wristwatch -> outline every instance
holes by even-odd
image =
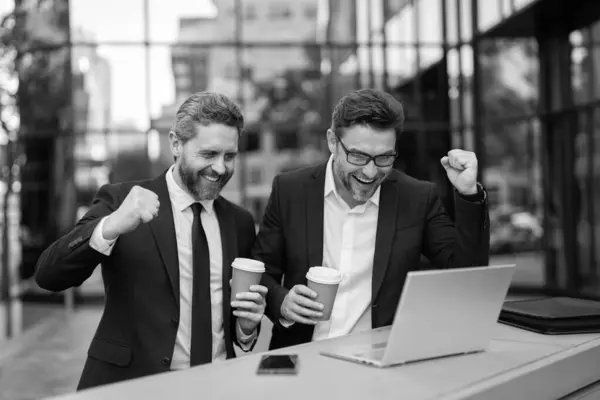
[[[478,181],[476,185],[477,187],[477,193],[468,195],[462,194],[457,190],[455,188],[455,191],[459,196],[465,200],[472,202],[484,202],[487,198],[487,193],[483,186],[482,186]]]

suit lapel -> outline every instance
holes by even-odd
[[[322,265],[323,259],[323,242],[324,238],[323,229],[324,207],[324,192],[326,163],[317,167],[310,180],[307,184],[306,211],[307,220],[306,223],[307,228],[306,233],[309,267]]]
[[[166,175],[163,174],[152,181],[149,186],[158,196],[160,203],[158,215],[149,224],[161,257],[170,281],[172,290],[176,303],[179,308],[179,295],[180,291],[179,284],[179,264],[176,237],[173,218],[173,212],[166,182]]]
[[[397,217],[398,203],[397,205],[398,197],[397,188],[393,178],[390,178],[381,185],[380,200],[376,236],[375,251],[373,263],[372,288],[372,301],[375,301],[379,290],[381,288],[388,265],[395,231]]]

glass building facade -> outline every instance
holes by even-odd
[[[407,114],[405,130],[398,142],[399,158],[396,167],[413,176],[437,182],[440,194],[452,215],[452,189],[438,160],[454,147],[477,152],[481,181],[489,191],[493,263],[518,262],[519,268],[512,288],[600,297],[600,100],[600,12],[593,1],[573,0],[568,3],[569,15],[565,15],[566,1],[544,0],[159,0],[54,0],[38,1],[15,0],[15,14],[6,28],[14,34],[14,70],[0,77],[0,83],[18,81],[19,130],[16,142],[3,141],[3,162],[14,165],[7,174],[14,182],[19,231],[11,267],[3,270],[3,300],[47,295],[30,283],[34,265],[42,249],[71,227],[89,206],[96,190],[105,183],[153,177],[166,169],[172,160],[166,139],[176,108],[187,95],[203,89],[225,93],[242,105],[248,125],[235,175],[223,195],[253,211],[258,222],[262,216],[275,174],[327,159],[325,136],[334,104],[351,90],[369,86],[386,90],[404,102]],[[81,296],[102,296],[97,277],[77,290]]]

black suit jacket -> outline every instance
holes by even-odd
[[[381,187],[372,280],[372,328],[391,325],[407,273],[420,267],[420,254],[425,255],[437,268],[445,268],[488,265],[489,259],[489,218],[486,201],[470,202],[456,195],[456,225],[445,211],[432,183],[416,180],[394,169]],[[264,261],[267,267],[261,283],[268,287],[266,314],[274,323],[270,348],[274,349],[309,342],[312,338],[314,327],[297,323],[286,329],[279,322],[283,299],[293,286],[307,283],[305,275],[310,267],[321,265],[323,258],[323,235],[325,164],[277,176],[274,180],[271,194],[253,251],[253,257]]]
[[[36,280],[40,287],[53,291],[61,291],[81,284],[90,276],[97,265],[101,263],[106,299],[104,312],[88,352],[88,357],[79,384],[81,389],[162,372],[169,370],[179,321],[179,267],[172,209],[164,174],[153,180],[105,185],[98,192],[91,208],[69,233],[59,239],[46,249],[37,263]],[[235,357],[233,343],[236,339],[234,318],[228,301],[230,294],[231,263],[235,257],[248,257],[255,238],[254,220],[249,212],[220,197],[213,203],[220,225],[223,258],[223,315],[227,357]],[[117,209],[135,184],[157,193],[160,203],[159,215],[148,224],[142,224],[134,231],[119,237],[110,256],[103,255],[89,246],[91,235],[101,219]]]

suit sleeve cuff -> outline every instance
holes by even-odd
[[[468,202],[473,203],[482,204],[486,202],[487,198],[487,192],[480,183],[477,183],[477,193],[468,195],[462,194],[457,190],[455,189],[456,196]]]
[[[246,352],[251,350],[257,338],[257,330],[255,329],[250,335],[246,335],[242,330],[238,320],[236,320],[236,334],[240,348]]]
[[[105,239],[102,234],[104,224],[107,217],[104,217],[98,224],[95,228],[90,239],[89,243],[90,247],[102,254],[109,256],[111,254],[117,239],[109,240]]]

